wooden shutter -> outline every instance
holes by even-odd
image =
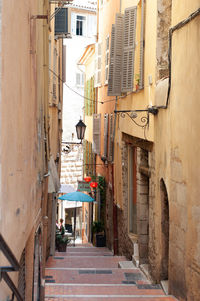
[[[113,158],[113,141],[114,143],[113,138],[113,128],[114,130],[113,123],[113,114],[110,114],[109,127],[109,147],[108,145],[109,149],[108,156],[108,161],[112,162]]]
[[[108,90],[108,95],[111,96],[117,96],[121,95],[121,74],[123,50],[123,28],[124,18],[122,14],[116,14],[116,18],[115,25],[112,26],[111,40],[110,59],[109,71]]]
[[[116,26],[115,36],[115,40],[114,63],[114,78],[113,85],[114,95],[116,96],[120,96],[121,94],[121,82],[122,66],[123,46],[123,30],[124,16],[121,14],[116,14],[116,20],[115,24]]]
[[[55,31],[55,35],[63,34],[67,34],[69,32],[68,29],[68,8],[56,8],[55,11]],[[60,11],[56,12],[58,10]]]
[[[97,43],[95,46],[95,87],[99,87],[101,84],[101,43]]]
[[[136,29],[136,24],[137,6],[129,8],[128,7],[125,11],[124,20],[124,40],[123,61],[122,82],[122,92],[128,92],[133,90],[134,70],[135,45]]]
[[[101,136],[100,138],[101,128],[101,114],[93,114],[93,152],[97,154],[100,154],[100,140]]]
[[[108,79],[109,63],[109,36],[107,36],[106,41],[106,46],[105,61],[105,84],[108,84]]]
[[[107,158],[108,153],[107,149],[108,151],[108,128],[109,114],[105,113],[107,114],[104,114],[104,152],[103,157],[106,158]]]
[[[114,50],[115,34],[115,25],[112,25],[111,39],[110,54],[109,70],[108,87],[108,96],[112,96],[114,95],[113,84],[114,68]]]
[[[140,89],[144,88],[144,0],[142,0],[142,4],[141,19],[141,27],[140,44],[140,67],[139,72],[140,76],[139,87]]]

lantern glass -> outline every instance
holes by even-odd
[[[76,126],[77,138],[81,140],[81,142],[84,138],[84,137],[86,126],[83,122],[84,121],[80,120],[79,121]]]

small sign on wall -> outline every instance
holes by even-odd
[[[91,192],[91,189],[89,183],[88,183],[84,181],[78,181],[78,189],[76,190],[80,191],[84,191]]]

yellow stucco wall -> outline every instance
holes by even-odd
[[[199,118],[200,109],[198,101],[200,91],[198,82],[200,71],[200,59],[199,44],[200,34],[199,30],[200,22],[200,17],[198,16],[188,24],[173,33],[172,42],[172,79],[169,103],[167,110],[159,110],[158,116],[155,119],[155,172],[156,176],[155,189],[155,202],[154,206],[155,222],[156,251],[153,253],[159,266],[161,259],[162,247],[161,234],[161,202],[160,179],[164,180],[167,190],[169,202],[170,218],[169,269],[169,288],[170,292],[182,300],[197,300],[199,297],[199,289],[198,285],[200,278],[199,268],[200,257],[199,214],[199,165],[200,164],[199,155],[200,146],[198,129],[200,125]],[[185,1],[181,4],[177,1],[173,1],[172,12],[172,27],[199,8],[199,1],[194,1],[191,3]],[[163,98],[163,104],[166,103],[166,93],[163,85],[163,97],[161,93],[159,98]]]

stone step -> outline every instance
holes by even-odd
[[[63,268],[46,268],[46,283],[61,283],[84,284],[122,284],[145,285],[149,284],[151,283],[141,274],[139,269],[122,269],[116,268],[112,269],[106,268],[97,269],[93,268],[67,268],[61,267]]]
[[[46,296],[56,295],[58,296],[62,295],[66,295],[70,296],[71,295],[84,296],[88,295],[89,296],[93,295],[94,296],[102,295],[107,296],[113,295],[118,296],[126,295],[144,296],[142,295],[155,296],[165,296],[165,295],[162,290],[161,287],[156,289],[154,288],[145,289],[144,287],[139,288],[135,285],[98,285],[90,285],[92,284],[85,285],[53,284],[48,284],[50,285],[46,285]],[[151,285],[148,286],[151,287]]]
[[[108,299],[110,301],[117,301],[115,300],[124,301],[130,300],[139,301],[175,301],[176,299],[171,296],[156,296],[150,295],[152,296],[142,295],[50,295],[45,297],[45,301],[71,301],[103,301],[106,299]]]

